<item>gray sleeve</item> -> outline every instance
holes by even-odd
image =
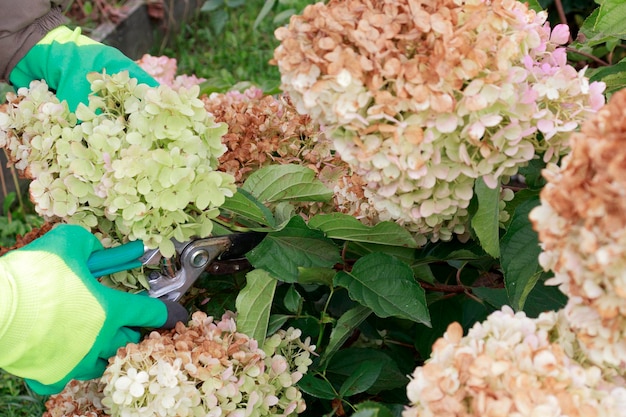
[[[25,56],[28,51],[52,29],[68,21],[62,13],[70,0],[0,0],[0,81],[7,82],[10,73],[17,63]]]

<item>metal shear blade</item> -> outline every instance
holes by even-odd
[[[201,274],[215,262],[237,262],[244,258],[245,254],[259,244],[267,233],[253,232],[245,232],[193,240],[185,242],[174,241],[176,255],[172,258],[163,258],[157,249],[146,250],[141,242],[133,242],[114,248],[96,252],[89,258],[88,265],[91,272],[97,277],[112,273],[143,266],[158,265],[159,269],[154,269],[147,274],[149,286],[148,294],[152,297],[178,301],[195,282]]]

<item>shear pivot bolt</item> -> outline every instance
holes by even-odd
[[[198,250],[192,254],[190,261],[191,265],[198,268],[203,267],[208,263],[209,259],[209,253],[205,250]]]
[[[150,271],[147,277],[148,281],[155,281],[159,279],[161,275],[158,271],[152,270],[154,271]]]

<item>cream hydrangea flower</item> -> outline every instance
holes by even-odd
[[[589,83],[583,71],[577,71],[567,64],[565,50],[561,45],[568,40],[567,26],[560,25],[551,30],[545,13],[535,13],[525,4],[514,0],[344,1],[332,0],[308,6],[301,15],[292,17],[289,26],[277,29],[275,33],[280,42],[273,58],[281,73],[282,88],[290,95],[298,111],[309,115],[332,134],[335,149],[363,180],[365,195],[382,220],[396,220],[426,240],[449,240],[453,235],[466,233],[469,205],[476,179],[481,178],[493,189],[538,155],[543,154],[546,161],[554,161],[567,150],[567,137],[583,119],[603,104],[603,83]]]
[[[466,416],[486,417],[523,416],[598,416],[625,416],[626,387],[622,380],[603,373],[600,368],[579,362],[575,359],[580,353],[574,334],[569,330],[562,313],[552,312],[544,313],[534,320],[521,312],[515,313],[509,306],[490,314],[484,322],[475,324],[465,337],[459,323],[451,324],[443,336],[434,344],[431,356],[423,366],[416,368],[406,389],[410,404],[403,412],[403,417]]]
[[[614,93],[609,103],[583,125],[581,132],[573,135],[571,139],[572,152],[564,158],[560,167],[553,165],[543,173],[548,182],[541,193],[541,204],[531,212],[530,217],[536,230],[543,250],[539,260],[544,269],[554,271],[554,276],[549,283],[556,284],[569,299],[564,312],[591,361],[599,365],[623,370],[626,365],[626,248],[626,169],[623,162],[626,158],[626,124],[622,112],[626,104],[626,91]]]

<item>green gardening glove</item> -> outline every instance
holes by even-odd
[[[82,35],[79,28],[73,31],[65,26],[59,26],[51,31],[28,52],[25,57],[20,60],[9,76],[9,81],[17,88],[29,86],[30,82],[34,80],[45,80],[49,87],[55,91],[58,99],[67,101],[70,111],[74,112],[79,103],[86,103],[91,90],[90,84],[86,77],[89,72],[105,72],[110,75],[123,71],[128,71],[131,78],[136,78],[139,83],[144,83],[154,87],[158,86],[157,82],[133,61],[116,48],[104,45]]]
[[[25,379],[30,387],[38,394],[47,395],[60,392],[71,379],[86,380],[101,377],[110,358],[116,354],[117,349],[129,343],[137,343],[140,338],[138,327],[161,328],[173,328],[178,321],[187,322],[188,316],[186,309],[177,303],[116,290],[105,286],[95,279],[88,269],[87,261],[91,253],[102,248],[97,238],[79,225],[59,225],[38,239],[19,249],[11,251],[0,258],[0,368]]]

